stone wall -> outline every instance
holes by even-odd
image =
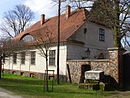
[[[82,75],[81,72],[82,74],[81,67],[84,66],[90,66],[91,70],[100,71],[104,71],[105,74],[109,74],[110,72],[109,60],[107,59],[103,60],[68,60],[67,64],[69,65],[70,73],[72,82],[74,82],[79,83],[82,77]]]
[[[104,71],[104,74],[110,76],[115,82],[119,83],[120,81],[119,76],[120,78],[120,60],[121,62],[119,55],[119,49],[117,48],[110,48],[112,49],[108,49],[109,55],[109,59],[104,59],[90,60],[91,59],[87,60],[68,60],[67,63],[69,67],[71,79],[72,83],[73,82],[79,83],[82,77],[82,70],[81,70],[83,65],[88,66],[90,66],[91,70],[100,71],[98,70],[103,71]],[[68,78],[69,80],[69,77]]]

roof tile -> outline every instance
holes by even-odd
[[[67,41],[67,39],[85,23],[85,21],[84,21],[86,18],[85,10],[83,9],[79,9],[77,10],[76,10],[72,12],[71,11],[71,16],[68,18],[66,18],[65,14],[62,14],[61,17],[61,24],[60,31],[61,29],[60,33],[61,35],[60,37],[60,41]],[[44,24],[42,26],[39,20],[38,22],[37,22],[30,27],[28,28],[24,31],[19,34],[14,38],[12,39],[16,40],[20,40],[22,37],[23,36],[26,34],[28,34],[32,35],[35,39],[39,40],[41,36],[39,36],[39,32],[40,34],[40,35],[44,36],[45,33],[50,32],[53,34],[54,41],[56,42],[57,38],[58,22],[58,17],[56,16],[48,19],[47,18]]]

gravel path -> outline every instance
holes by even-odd
[[[18,96],[9,91],[6,90],[2,88],[0,88],[0,98],[23,98],[20,96]]]

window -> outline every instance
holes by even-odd
[[[35,60],[36,52],[35,51],[31,51],[31,64],[34,65],[35,65]]]
[[[14,53],[13,56],[13,63],[16,64],[17,62],[17,53]]]
[[[55,66],[55,50],[50,50],[49,53],[49,65],[51,66]]]
[[[105,30],[101,28],[99,28],[99,41],[105,41]]]
[[[21,40],[25,42],[31,42],[35,41],[35,38],[32,36],[28,34],[28,35],[23,36]]]
[[[21,52],[21,64],[25,64],[25,52]]]
[[[84,34],[88,33],[87,32],[87,28],[84,28]]]

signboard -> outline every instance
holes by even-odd
[[[102,71],[86,71],[85,74],[85,79],[96,80],[101,80],[103,78],[104,74],[104,72]]]

